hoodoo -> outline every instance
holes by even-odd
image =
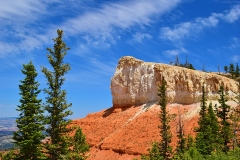
[[[218,91],[220,86],[224,84],[225,91],[228,95],[230,99],[235,97],[235,93],[237,92],[237,83],[233,80],[223,76],[214,73],[210,73],[192,70],[186,68],[163,64],[158,63],[144,62],[133,57],[127,56],[120,59],[114,75],[111,81],[111,89],[113,101],[113,107],[117,108],[120,107],[136,106],[147,103],[152,102],[158,101],[157,91],[163,77],[167,83],[167,95],[169,103],[173,103],[190,104],[199,102],[201,95],[201,86],[205,85],[208,100],[218,100]]]
[[[161,83],[163,77],[167,83],[167,95],[169,104],[167,106],[168,113],[178,115],[179,110],[182,116],[184,125],[184,133],[195,136],[194,128],[197,126],[198,114],[200,107],[199,101],[201,97],[201,86],[205,85],[208,100],[212,100],[215,106],[218,96],[219,86],[223,85],[229,99],[234,99],[234,96],[237,91],[237,83],[233,80],[217,74],[192,70],[179,67],[163,64],[144,62],[133,57],[127,56],[120,59],[114,75],[111,80],[111,88],[113,103],[113,107],[99,112],[89,114],[84,118],[76,120],[73,123],[80,126],[85,134],[87,141],[91,146],[89,160],[131,160],[134,158],[139,158],[143,154],[147,154],[152,142],[161,140],[158,126],[160,125],[159,116],[160,108],[157,102],[158,98],[157,93],[158,87]],[[171,145],[176,146],[177,142],[177,119],[170,122],[171,127],[171,131],[173,135]],[[234,106],[236,103],[229,101],[229,105]]]

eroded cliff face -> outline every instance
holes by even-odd
[[[237,83],[233,80],[223,76],[213,73],[209,73],[198,71],[188,69],[180,67],[157,63],[144,62],[133,57],[127,56],[120,59],[114,75],[111,80],[111,88],[113,103],[113,108],[136,106],[147,103],[152,102],[158,101],[157,90],[158,92],[158,87],[162,82],[162,78],[166,79],[167,85],[167,92],[168,102],[171,103],[190,104],[197,103],[201,99],[202,87],[203,83],[205,85],[206,93],[208,100],[214,100],[218,99],[218,90],[222,84],[229,99],[233,99],[237,90]]]
[[[140,159],[141,154],[148,154],[148,149],[151,148],[152,142],[161,140],[159,127],[160,123],[159,119],[160,107],[154,103],[150,103],[135,107],[123,108],[111,108],[95,113],[90,114],[82,119],[74,120],[73,124],[81,127],[86,136],[86,139],[89,145],[91,146],[89,154],[89,160],[132,160],[136,158]],[[183,115],[184,123],[184,130],[185,134],[190,134],[194,136],[194,129],[197,125],[197,118],[196,114],[199,109],[199,104],[187,105],[185,106],[176,104],[172,104],[167,106],[169,113],[178,115],[178,108]],[[176,130],[178,117],[170,122],[172,134],[173,134],[171,146],[176,146],[177,142],[177,137]]]
[[[210,99],[212,104],[219,106],[217,100],[219,87],[223,85],[230,100],[234,98],[234,94],[237,90],[237,85],[235,81],[216,74],[197,71],[187,69],[163,64],[151,63],[147,63],[132,57],[122,57],[119,61],[116,71],[111,81],[111,87],[113,102],[113,107],[102,111],[90,114],[84,118],[73,121],[73,125],[79,126],[82,128],[87,140],[91,147],[89,153],[89,160],[132,160],[134,157],[140,159],[141,154],[147,154],[149,149],[154,141],[159,141],[161,138],[159,132],[160,119],[159,121],[160,106],[155,102],[158,101],[157,91],[163,77],[167,83],[167,94],[169,102],[167,109],[170,114],[175,114],[176,118],[171,120],[170,124],[171,128],[172,138],[171,146],[176,147],[178,139],[177,136],[177,128],[180,115],[184,125],[183,129],[185,134],[195,136],[194,128],[197,127],[198,115],[200,109],[201,87],[204,83],[209,101]],[[232,101],[226,103],[232,107],[238,106]]]

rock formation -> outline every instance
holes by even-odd
[[[140,155],[147,154],[152,142],[160,140],[159,127],[160,123],[159,118],[160,107],[154,102],[158,101],[157,91],[163,77],[167,82],[167,94],[169,102],[167,108],[170,114],[178,114],[180,111],[184,126],[184,133],[187,134],[195,135],[194,128],[197,126],[198,114],[200,107],[199,99],[201,98],[201,87],[204,83],[208,97],[213,103],[214,106],[218,102],[214,101],[218,97],[217,93],[220,85],[224,85],[225,91],[228,95],[230,100],[234,98],[234,94],[237,90],[236,82],[227,78],[216,74],[197,71],[187,69],[164,64],[147,63],[129,56],[120,59],[114,75],[111,81],[111,87],[113,102],[113,107],[99,112],[90,114],[84,118],[73,121],[73,125],[79,125],[86,135],[86,141],[91,145],[89,160],[131,160],[134,158],[140,158]],[[178,117],[170,122],[173,137],[171,145],[176,146],[177,140],[177,129]],[[233,107],[237,104],[230,101],[227,103]]]
[[[191,70],[186,68],[163,64],[157,63],[144,62],[133,57],[127,56],[120,59],[114,75],[111,81],[111,89],[114,107],[123,107],[136,106],[147,103],[151,102],[158,101],[157,90],[158,92],[158,87],[161,83],[163,77],[167,83],[167,90],[168,102],[171,103],[190,104],[199,102],[201,95],[202,89],[201,87],[204,83],[205,87],[207,96],[209,100],[214,100],[218,99],[218,91],[220,86],[223,85],[225,89],[226,93],[229,97],[229,99],[234,98],[237,91],[237,83],[233,80],[223,76],[213,73],[208,73],[199,71]]]
[[[152,142],[160,140],[159,129],[159,119],[158,114],[160,110],[159,106],[155,104],[148,104],[135,107],[130,107],[126,109],[118,108],[111,108],[95,113],[90,114],[82,119],[76,120],[72,123],[81,127],[83,131],[86,135],[86,139],[91,147],[89,160],[132,160],[135,158],[139,158],[143,154],[147,154]],[[185,106],[176,104],[172,104],[168,106],[170,113],[174,114],[178,114],[178,107],[180,107],[182,113],[185,113],[184,120],[185,125],[184,130],[186,134],[195,134],[193,131],[194,127],[196,127],[197,121],[196,113],[198,109],[199,105],[195,104]],[[177,124],[177,119],[171,122],[171,130],[173,134],[173,141],[172,145],[176,145],[177,141],[176,130]]]

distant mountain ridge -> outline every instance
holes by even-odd
[[[0,118],[0,149],[3,150],[8,149],[12,147],[13,147],[14,143],[13,145],[12,135],[13,137],[13,132],[17,130],[16,122],[16,118],[18,117],[3,117],[5,118]]]
[[[16,118],[18,117],[7,117],[3,118],[0,118],[0,131],[16,131],[17,129],[16,122]]]

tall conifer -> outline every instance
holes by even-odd
[[[184,133],[183,126],[184,128],[183,120],[182,116],[180,112],[180,107],[178,107],[178,125],[177,123],[178,127],[177,136],[178,138],[178,142],[176,150],[177,152],[176,154],[181,156],[181,154],[183,154],[186,148],[186,138],[184,137]]]
[[[229,72],[231,75],[232,80],[233,79],[235,75],[235,69],[234,64],[231,63],[229,67]]]
[[[42,71],[47,79],[48,88],[43,90],[47,95],[46,100],[45,109],[50,114],[46,116],[46,122],[48,126],[47,131],[46,129],[47,135],[51,137],[51,143],[47,144],[46,147],[47,154],[49,155],[49,159],[53,160],[66,159],[70,156],[69,148],[71,145],[69,134],[72,129],[71,127],[67,127],[71,121],[67,117],[73,113],[68,108],[73,104],[67,104],[66,96],[67,92],[64,90],[62,90],[62,86],[65,80],[64,76],[70,69],[70,65],[64,62],[64,58],[66,54],[69,49],[63,41],[62,39],[63,35],[63,30],[57,30],[58,35],[57,38],[53,39],[55,43],[53,49],[47,48],[49,52],[47,55],[50,64],[53,70],[51,71],[44,67],[43,67]]]
[[[172,136],[170,129],[170,125],[169,124],[171,119],[169,113],[168,113],[166,108],[167,104],[166,89],[166,82],[163,77],[162,81],[162,85],[159,88],[158,92],[158,96],[160,97],[159,103],[160,107],[160,115],[159,113],[160,121],[161,123],[159,127],[160,129],[160,135],[162,138],[159,144],[159,150],[161,157],[162,155],[164,159],[170,159],[170,158],[172,154],[172,148],[170,145],[171,140]]]
[[[196,129],[197,133],[196,138],[196,147],[201,154],[206,155],[210,154],[212,150],[211,147],[211,141],[209,141],[209,136],[211,128],[208,123],[207,114],[207,105],[206,101],[207,101],[205,93],[205,88],[203,84],[202,88],[202,92],[201,107],[199,115],[200,116],[198,122],[199,127]]]
[[[219,92],[220,97],[218,101],[219,101],[220,105],[218,108],[218,116],[220,119],[221,128],[220,131],[220,138],[222,145],[222,151],[226,153],[229,149],[230,137],[231,133],[230,129],[229,114],[230,110],[230,106],[226,104],[227,100],[224,93],[224,89],[223,86],[221,86]]]
[[[235,72],[235,76],[237,79],[240,75],[240,70],[238,64],[237,62]]]
[[[220,125],[219,125],[217,116],[213,109],[212,102],[209,104],[207,116],[207,122],[209,125],[211,129],[210,132],[211,130],[209,137],[209,138],[211,142],[211,148],[212,150],[210,151],[214,151],[219,150],[219,137]]]
[[[75,134],[73,138],[73,152],[71,157],[73,158],[71,159],[78,160],[83,160],[87,159],[87,156],[85,154],[88,150],[89,152],[89,145],[87,144],[85,135],[83,133],[81,128],[79,127],[77,127]]]
[[[20,113],[19,117],[16,121],[18,130],[14,132],[13,138],[14,142],[19,148],[20,150],[18,154],[16,159],[33,160],[44,159],[42,152],[41,141],[44,137],[43,132],[44,128],[43,123],[43,114],[42,116],[43,110],[41,104],[42,99],[38,99],[38,95],[41,91],[38,89],[39,83],[34,79],[37,77],[37,73],[33,64],[31,62],[23,66],[22,72],[25,76],[24,80],[21,80],[21,85],[19,85],[20,93],[21,97],[20,104],[17,109]]]

